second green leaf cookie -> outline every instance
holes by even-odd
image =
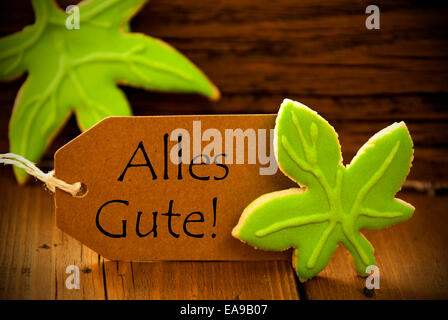
[[[365,276],[367,266],[376,264],[374,256],[374,248],[359,230],[363,228],[370,229],[380,229],[410,218],[414,211],[414,206],[394,197],[401,187],[409,172],[413,156],[413,143],[408,130],[404,122],[395,123],[375,134],[358,152],[349,165],[344,166],[337,134],[331,125],[314,111],[300,103],[285,99],[279,111],[276,122],[274,144],[275,154],[280,170],[301,187],[264,194],[254,201],[244,210],[238,223],[232,232],[233,236],[257,248],[267,250],[285,250],[291,247],[295,249],[292,260],[295,269],[300,279],[305,280],[312,278],[326,266],[340,242],[351,252],[358,272]]]

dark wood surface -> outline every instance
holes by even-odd
[[[181,51],[201,68],[221,90],[222,98],[216,103],[198,96],[148,92],[132,88],[123,88],[136,115],[242,113],[275,113],[284,97],[300,101],[315,109],[331,122],[339,133],[345,161],[349,162],[357,150],[372,134],[395,121],[406,120],[415,144],[415,160],[409,179],[444,184],[448,179],[447,167],[448,163],[448,4],[408,0],[376,1],[381,10],[381,30],[367,30],[364,25],[367,1],[341,0],[272,1],[232,0],[219,1],[153,0],[132,20],[131,29],[165,40]],[[282,262],[247,263],[226,263],[182,262],[143,264],[109,262],[55,228],[52,196],[35,182],[20,188],[14,183],[10,168],[0,168],[0,298],[113,299],[130,298],[233,299],[362,298],[363,279],[357,276],[345,250],[339,248],[329,266],[316,278],[302,285],[297,283],[289,264]],[[404,193],[401,197],[417,206],[415,218],[386,230],[366,232],[377,251],[378,263],[382,271],[381,289],[376,291],[376,298],[448,298],[447,259],[447,197],[443,195],[433,197],[416,193]],[[33,22],[33,12],[28,1],[0,1],[0,36],[10,34]],[[8,151],[7,127],[16,94],[24,80],[23,76],[14,82],[0,83],[0,152]],[[40,166],[51,167],[53,154],[61,146],[80,133],[72,118],[51,145]],[[82,290],[66,290],[64,283],[67,264],[79,264],[82,270]],[[64,7],[74,1],[58,1]]]
[[[375,247],[377,263],[380,270],[380,289],[375,291],[375,297],[367,298],[364,294],[365,279],[357,274],[350,255],[343,247],[337,249],[328,267],[317,276],[303,284],[298,282],[289,261],[239,262],[171,262],[135,263],[108,261],[55,227],[53,195],[39,182],[20,187],[15,184],[12,173],[3,168],[0,178],[0,267],[0,299],[310,299],[448,299],[448,232],[448,222],[446,208],[448,196],[430,196],[413,192],[401,192],[400,197],[416,206],[417,210],[411,220],[383,230],[365,231],[365,235]],[[80,290],[67,290],[65,283],[67,278],[66,267],[74,264],[80,268]]]

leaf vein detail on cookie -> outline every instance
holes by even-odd
[[[70,30],[66,28],[66,20],[69,16],[56,5],[55,1],[47,0],[32,0],[36,18],[35,23],[16,33],[0,39],[0,80],[12,80],[27,71],[28,76],[17,95],[9,126],[10,151],[22,155],[35,163],[41,157],[46,147],[74,110],[80,130],[86,130],[103,118],[110,116],[131,116],[131,109],[123,92],[118,88],[117,84],[124,84],[149,90],[196,93],[215,99],[219,97],[219,91],[198,68],[180,53],[162,41],[142,34],[129,32],[129,21],[144,4],[146,0],[84,0],[79,5],[79,29]],[[26,177],[23,170],[15,168],[15,172],[19,182],[23,182]]]
[[[413,143],[406,126],[403,122],[393,124],[374,135],[358,152],[349,165],[344,166],[337,134],[331,125],[314,111],[300,103],[286,99],[280,109],[276,120],[274,144],[276,158],[281,171],[301,187],[264,194],[251,203],[243,212],[238,223],[232,231],[233,236],[257,248],[267,250],[284,250],[293,247],[293,265],[300,279],[306,280],[311,278],[322,270],[328,263],[335,249],[341,243],[348,249],[354,258],[355,266],[361,274],[365,275],[367,266],[376,264],[372,244],[359,232],[361,228],[374,229],[383,228],[410,218],[415,210],[413,206],[395,197],[409,172],[413,156]]]

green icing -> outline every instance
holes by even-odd
[[[312,278],[326,266],[339,243],[343,244],[353,256],[356,267],[361,274],[365,276],[366,266],[375,265],[374,249],[367,239],[358,231],[362,228],[373,229],[383,228],[410,218],[414,211],[414,206],[394,197],[401,187],[409,171],[413,155],[413,143],[404,122],[395,123],[377,133],[362,147],[349,165],[343,165],[337,134],[331,125],[314,111],[300,103],[285,99],[281,107],[276,121],[274,145],[276,157],[279,167],[283,173],[302,187],[265,194],[251,203],[244,211],[238,224],[232,232],[233,236],[257,248],[268,250],[284,250],[294,247],[293,264],[300,279],[305,280]]]
[[[27,71],[28,76],[17,96],[9,126],[10,150],[35,162],[39,159],[52,138],[62,126],[71,113],[75,112],[80,129],[85,130],[107,116],[131,116],[131,109],[123,92],[117,87],[117,83],[139,87],[150,90],[188,92],[202,94],[211,98],[218,98],[219,92],[206,76],[181,54],[160,40],[139,33],[129,33],[129,21],[144,3],[144,0],[91,0],[81,2],[79,6],[80,29],[68,30],[64,23],[69,16],[57,7],[54,1],[34,0],[32,2],[36,17],[35,23],[19,32],[0,39],[0,79],[12,79]],[[23,170],[14,167],[19,182],[24,182],[26,175]]]

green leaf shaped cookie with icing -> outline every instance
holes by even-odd
[[[85,130],[107,116],[124,116],[131,115],[131,109],[123,92],[116,85],[125,84],[151,90],[198,93],[214,99],[219,97],[219,92],[206,76],[181,54],[162,41],[142,34],[128,32],[128,22],[146,0],[87,0],[79,4],[79,29],[69,30],[66,25],[67,14],[57,7],[54,1],[46,0],[32,0],[36,18],[35,23],[12,35],[0,39],[0,79],[6,80],[14,78],[27,71],[28,77],[18,93],[10,122],[9,134],[10,142],[10,151],[25,157],[34,162],[40,158],[48,144],[74,110],[80,130]],[[23,170],[15,168],[15,172],[19,182],[23,182],[26,176]]]
[[[343,244],[353,256],[356,267],[361,274],[365,275],[367,266],[375,265],[374,250],[369,242],[360,232],[360,228],[379,229],[410,218],[414,211],[414,206],[394,197],[401,187],[409,171],[413,157],[413,143],[404,122],[395,123],[375,134],[358,152],[350,164],[344,167],[337,134],[331,125],[314,111],[300,103],[285,99],[280,109],[276,122],[274,144],[276,158],[281,171],[302,187],[274,192],[263,195],[254,201],[244,210],[238,224],[232,231],[233,236],[257,248],[267,250],[284,250],[294,247],[293,264],[299,277],[302,281],[312,278],[326,266],[339,243]]]

